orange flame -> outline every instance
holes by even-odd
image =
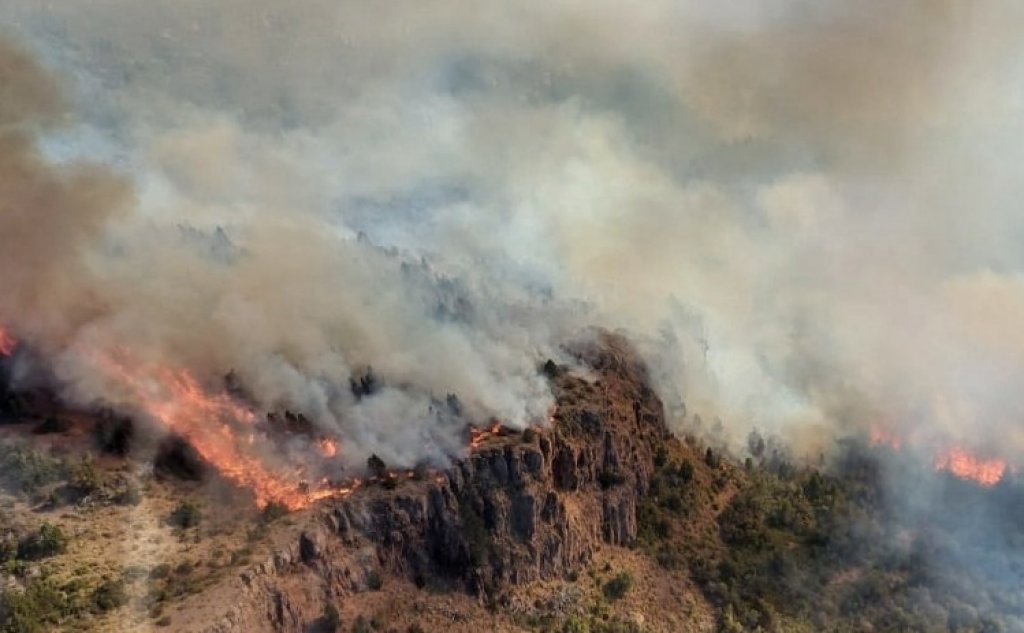
[[[259,506],[276,501],[291,510],[298,510],[322,499],[348,496],[362,484],[357,480],[325,489],[310,490],[297,475],[265,464],[245,450],[253,441],[253,433],[237,434],[236,429],[241,425],[251,425],[256,419],[255,413],[224,394],[207,394],[189,372],[159,368],[148,373],[137,367],[129,368],[124,362],[108,357],[96,357],[97,363],[107,375],[125,389],[132,403],[158,422],[190,443],[201,457],[228,479],[240,486],[251,489]]]
[[[324,437],[320,440],[319,444],[322,455],[327,458],[334,458],[338,453],[337,443],[332,439]]]
[[[502,426],[499,421],[494,421],[491,426],[486,429],[481,429],[470,426],[469,431],[470,440],[469,441],[469,448],[475,449],[482,445],[488,439],[498,434],[501,430]]]
[[[146,367],[129,361],[127,353],[122,351],[114,355],[94,353],[91,358],[100,371],[122,388],[129,403],[166,428],[189,442],[202,459],[235,484],[252,490],[258,506],[263,507],[272,502],[280,503],[292,511],[305,508],[321,500],[346,498],[364,485],[364,479],[354,478],[341,482],[333,482],[324,477],[313,490],[305,480],[303,468],[292,470],[267,464],[251,453],[257,441],[256,413],[224,393],[208,393],[188,371],[161,367]],[[470,428],[470,448],[476,448],[501,431],[502,425],[496,420],[488,429]],[[0,356],[10,355],[18,341],[0,325]],[[336,440],[324,436],[319,441],[319,448],[325,459],[338,456],[339,446]],[[389,480],[412,479],[417,476],[414,470],[391,471],[384,476]],[[434,481],[440,485],[446,480],[444,473],[434,473]]]
[[[897,451],[901,450],[903,442],[901,438],[888,430],[873,424],[869,431],[869,441],[872,446],[880,446],[885,445]]]
[[[17,345],[17,340],[2,326],[0,326],[0,356],[9,356]]]
[[[936,456],[934,463],[935,469],[947,471],[961,479],[972,481],[982,486],[989,487],[994,485],[1001,481],[1008,469],[1007,465],[1004,461],[997,459],[986,459],[980,458],[959,447],[953,447]]]

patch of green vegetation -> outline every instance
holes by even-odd
[[[51,631],[64,623],[82,618],[88,611],[88,597],[79,581],[71,581],[61,584],[49,578],[41,577],[27,583],[23,590],[7,589],[0,593],[0,633],[41,633]]]
[[[11,489],[32,498],[41,493],[44,487],[63,481],[68,475],[68,467],[65,461],[19,444],[5,444],[0,447],[0,480]]]
[[[613,601],[621,599],[632,589],[634,582],[633,578],[629,572],[621,572],[605,583],[602,590],[606,598]]]
[[[192,501],[183,501],[176,506],[169,516],[168,521],[171,525],[183,529],[196,527],[201,523],[202,517],[202,513],[200,507]]]
[[[886,501],[881,467],[872,453],[852,447],[830,470],[796,466],[773,444],[752,436],[751,446],[756,455],[742,469],[694,442],[685,448],[690,456],[676,462],[667,454],[659,458],[649,493],[638,508],[638,546],[666,568],[687,571],[717,611],[719,631],[943,631],[972,632],[1011,630],[1024,620],[1024,602],[1010,561],[1001,560],[991,538],[979,538],[978,523],[961,518],[984,510],[991,519],[981,524],[1016,543],[1024,542],[1024,515],[1013,509],[1024,499],[1024,488],[1008,485],[944,497],[949,505],[917,516],[893,512]],[[964,498],[976,499],[974,508],[963,507]],[[1000,517],[998,527],[993,529],[991,517]]]
[[[105,483],[103,475],[96,466],[93,460],[87,457],[69,466],[67,488],[75,500],[102,492]]]
[[[97,612],[101,613],[113,610],[127,604],[129,598],[127,593],[125,584],[123,580],[106,580],[99,585],[94,591],[92,595],[92,600],[94,608]]]
[[[22,538],[17,545],[16,555],[18,559],[30,561],[42,560],[63,553],[67,549],[68,539],[59,526],[44,522],[37,531]]]

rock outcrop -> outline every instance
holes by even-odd
[[[339,603],[349,594],[373,588],[384,576],[399,575],[423,585],[489,597],[506,585],[560,577],[585,567],[600,544],[631,545],[637,537],[637,503],[647,492],[656,454],[668,435],[662,404],[648,384],[646,369],[622,338],[604,334],[577,351],[580,362],[592,370],[588,377],[546,366],[558,407],[548,428],[496,434],[445,473],[404,482],[391,491],[375,485],[343,500],[322,505],[303,520],[285,546],[265,562],[241,574],[242,598],[207,631],[308,631],[328,602]]]

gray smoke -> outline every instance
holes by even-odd
[[[964,441],[1014,458],[1024,447],[1016,387],[1024,376],[1024,291],[1020,178],[1022,8],[1011,2],[742,2],[546,3],[543,7],[473,2],[181,2],[7,0],[0,9],[2,23],[63,84],[68,109],[58,110],[55,87],[20,52],[0,51],[0,67],[25,83],[0,94],[0,118],[17,148],[2,159],[37,176],[12,179],[0,221],[0,321],[45,352],[76,401],[118,401],[117,389],[90,371],[90,352],[126,346],[146,361],[187,368],[209,383],[233,369],[262,407],[299,410],[348,441],[355,458],[372,451],[405,463],[441,452],[460,424],[437,417],[434,403],[456,393],[473,421],[495,416],[518,427],[545,418],[552,401],[535,367],[583,326],[623,327],[640,339],[674,413],[721,419],[740,441],[752,425],[787,436],[816,452],[834,436],[876,424],[924,441]],[[358,401],[346,386],[370,365],[386,384],[379,393]]]

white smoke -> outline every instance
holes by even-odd
[[[0,320],[48,353],[76,398],[110,397],[90,375],[82,350],[119,345],[210,378],[233,369],[263,406],[299,409],[365,451],[410,463],[454,437],[455,425],[439,427],[430,403],[455,392],[475,420],[495,416],[519,426],[544,417],[551,400],[535,367],[577,328],[595,323],[632,330],[644,343],[666,398],[682,397],[690,413],[721,417],[740,437],[752,425],[808,441],[879,422],[909,434],[998,443],[1002,452],[1024,450],[1014,387],[1024,375],[1024,352],[1015,325],[1023,315],[1020,194],[1022,8],[1008,2],[736,2],[714,8],[704,2],[557,2],[529,7],[487,2],[262,2],[40,2],[8,0],[0,10],[7,28],[61,79],[76,122],[42,133],[42,150],[56,174],[84,157],[105,163],[135,188],[98,207],[61,206],[69,231],[41,222],[11,234],[6,209],[0,229],[24,246],[62,236],[45,256],[47,278],[0,273],[7,288]],[[388,386],[377,396],[357,401],[346,385],[369,364]],[[18,271],[29,255],[0,255],[5,271]]]

